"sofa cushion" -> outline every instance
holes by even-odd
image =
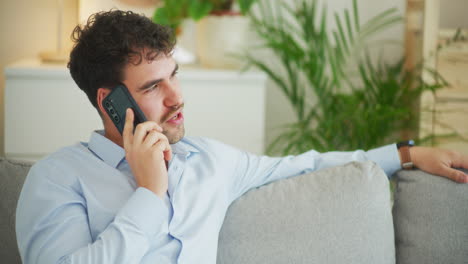
[[[371,162],[360,163],[354,162],[349,164],[275,182],[250,191],[232,204],[228,211],[220,235],[218,249],[218,263],[339,263],[382,264],[395,262],[394,236],[389,185],[387,177],[379,167]]]
[[[468,263],[468,184],[458,184],[448,179],[428,174],[415,169],[414,171],[401,171],[395,175],[397,183],[395,193],[395,199],[393,213],[394,217],[397,258],[397,264],[430,263],[439,263],[464,264]]]
[[[0,203],[0,236],[2,241],[0,244],[0,258],[3,263],[21,263],[16,241],[15,226],[15,215],[17,202],[26,176],[32,163],[24,162],[9,161],[3,158],[0,158],[0,192],[1,196]]]

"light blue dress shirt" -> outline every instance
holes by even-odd
[[[100,130],[92,134],[89,143],[81,143],[61,149],[35,164],[31,169],[24,184],[17,207],[16,232],[21,256],[24,264],[41,263],[113,263],[149,263],[153,264],[174,263],[216,263],[218,235],[229,205],[248,190],[276,180],[354,161],[372,160],[381,166],[389,176],[401,168],[395,144],[368,151],[318,153],[312,150],[301,155],[276,158],[253,155],[210,139],[186,137],[172,147],[174,155],[169,164],[169,182],[167,195],[163,200],[146,188],[138,188],[125,157],[124,150],[103,136]]]

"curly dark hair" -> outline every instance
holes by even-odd
[[[154,60],[161,54],[170,55],[175,45],[175,39],[172,28],[156,24],[146,17],[129,11],[112,10],[107,12],[100,12],[92,15],[84,26],[76,26],[72,34],[72,39],[75,43],[70,55],[68,66],[72,77],[81,90],[85,92],[93,106],[99,111],[96,98],[98,88],[111,88],[123,81],[123,70],[127,63],[140,64],[143,59],[150,61]]]

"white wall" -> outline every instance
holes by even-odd
[[[440,20],[441,18],[440,24],[441,28],[457,28],[459,27],[468,28],[468,0],[442,0],[440,7]]]

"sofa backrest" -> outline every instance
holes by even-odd
[[[272,183],[251,191],[242,197],[229,208],[219,239],[218,263],[395,263],[395,250],[389,242],[393,236],[393,227],[389,218],[388,183],[382,171],[371,163],[352,163],[344,166],[316,172]],[[428,263],[443,263],[466,264],[468,259],[468,184],[458,184],[444,178],[414,170],[398,172],[394,177],[397,183],[394,195],[393,218],[395,232],[396,264]],[[17,201],[25,178],[32,163],[5,160],[0,157],[0,259],[2,263],[21,263],[17,247],[15,232],[15,214]]]
[[[420,263],[443,264],[449,263],[456,264],[468,264],[468,184],[459,184],[445,178],[425,173],[417,170],[411,171],[401,171],[396,174],[396,183],[395,198],[393,210],[396,241],[397,264],[409,264]]]
[[[1,240],[0,247],[0,259],[2,263],[8,263],[15,264],[21,262],[16,241],[15,226],[15,217],[16,207],[20,192],[27,174],[32,164],[27,162],[11,161],[7,160],[4,158],[0,158],[0,236]]]
[[[328,169],[275,182],[251,191],[234,202],[229,209],[220,234],[218,246],[218,263],[241,263],[245,264],[254,263],[317,263],[340,264],[344,263],[375,264],[395,263],[394,233],[393,228],[389,182],[383,171],[372,162],[359,163],[354,162],[343,166]]]

